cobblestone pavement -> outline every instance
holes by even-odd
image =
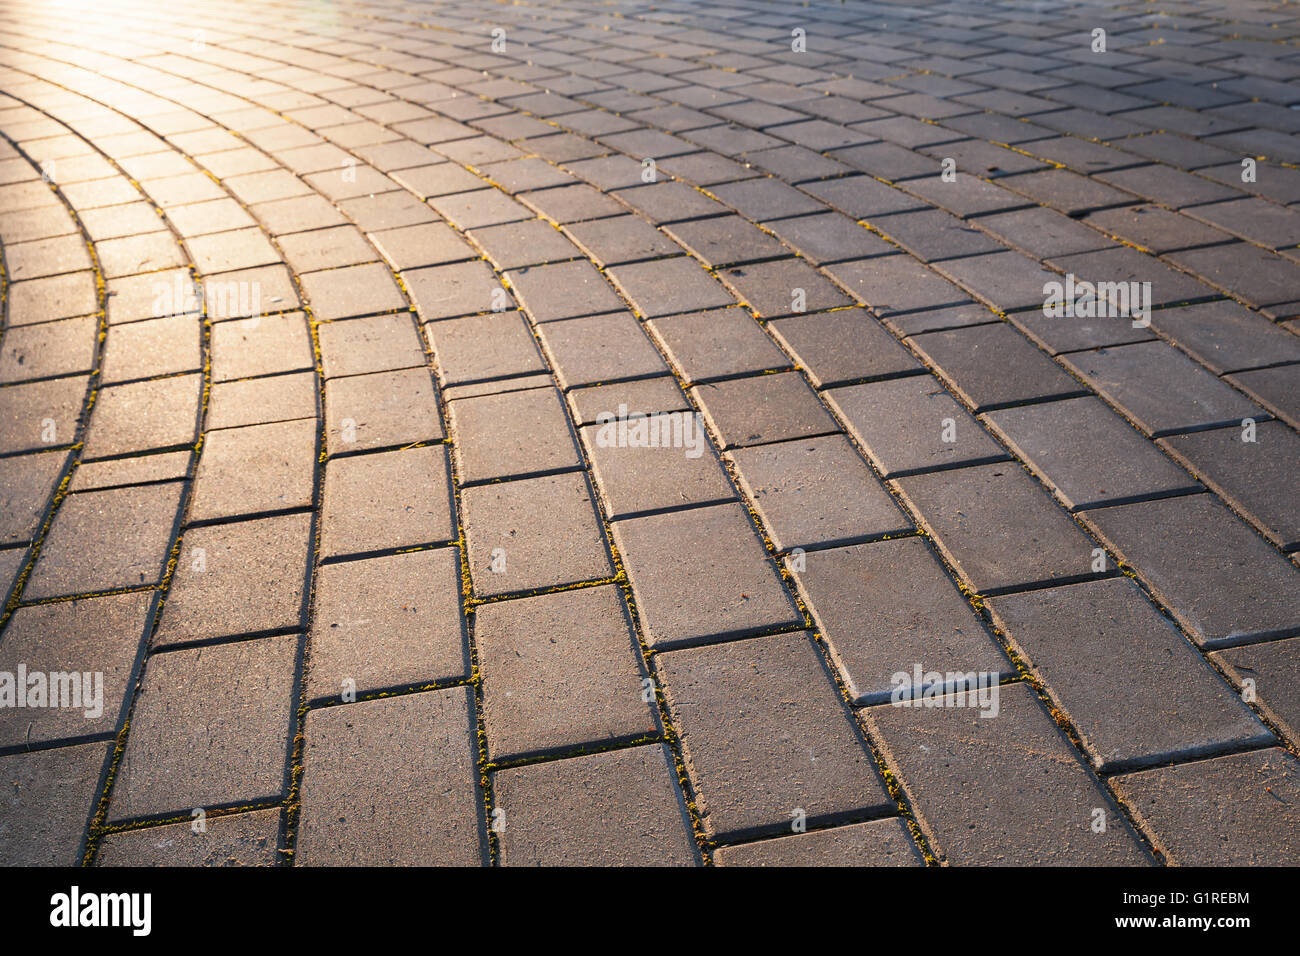
[[[4,308],[0,369],[0,857],[4,863],[481,864],[1257,864],[1300,860],[1300,436],[1300,10],[1280,3],[778,3],[761,0],[478,3],[0,1],[0,207]]]

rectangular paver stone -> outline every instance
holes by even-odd
[[[670,652],[656,658],[707,833],[716,840],[783,830],[798,818],[813,824],[881,812],[893,805],[874,768],[873,760],[826,671],[810,634],[800,632]]]
[[[613,526],[615,542],[626,565],[647,643],[653,648],[675,647],[744,635],[798,623],[797,610],[750,525],[748,516],[739,504],[724,504],[618,521]]]
[[[1241,700],[1127,578],[1119,577],[989,599],[994,621],[1033,673],[1040,678],[1075,727],[1096,770],[1113,771],[1270,742],[1273,737]]]
[[[997,717],[984,717],[993,710],[954,705],[970,695],[938,699],[933,706],[895,706],[886,703],[862,712],[883,749],[886,762],[899,774],[930,847],[942,862],[957,865],[1046,865],[1135,866],[1149,862],[1126,822],[1073,751],[1062,732],[1047,715],[1027,683],[1022,681],[999,687]],[[1093,819],[1105,819],[1103,832],[1093,830]]]
[[[310,711],[306,719],[300,818],[296,857],[298,865],[331,866],[478,866],[484,862],[481,802],[476,786],[472,695],[466,687],[441,690],[373,700]]]

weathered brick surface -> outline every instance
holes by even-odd
[[[498,771],[493,777],[494,791],[500,814],[503,866],[608,865],[659,866],[690,865],[698,860],[686,817],[673,781],[673,769],[666,747],[644,746]]]
[[[1293,754],[1274,748],[1115,777],[1114,786],[1139,821],[1153,830],[1157,845],[1171,864],[1209,866],[1216,865],[1246,866],[1291,865],[1300,851],[1300,819],[1295,808],[1300,787],[1300,766]]]
[[[111,819],[144,817],[214,806],[242,804],[279,798],[287,784],[288,734],[297,704],[296,678],[299,638],[292,635],[160,653],[149,658],[133,715],[128,745],[119,765],[109,812]]]
[[[1021,658],[1047,686],[1078,731],[1094,765],[1102,771],[1269,742],[1273,737],[1228,687],[1128,579],[1115,578],[989,599],[994,619]],[[1097,685],[1125,688],[1121,695],[1097,694]]]
[[[664,653],[658,659],[689,770],[696,784],[704,825],[718,839],[783,830],[797,821],[826,822],[884,809],[890,802],[865,746],[833,685],[826,681],[820,657],[808,634],[800,632]]]
[[[921,865],[922,859],[913,842],[906,824],[897,818],[887,819],[791,835],[721,848],[714,854],[714,865],[742,867],[787,867],[816,866],[827,867],[910,866]]]
[[[299,865],[416,865],[471,866],[481,864],[479,809],[475,791],[470,693],[464,687],[319,709],[309,713],[306,721],[301,821],[297,852]]]
[[[1048,716],[1025,681],[1000,687],[997,717],[984,717],[991,711],[957,706],[914,707],[883,704],[863,711],[869,726],[881,741],[887,761],[897,768],[933,853],[952,865],[1142,865],[1146,857],[1121,815],[1071,749],[1064,735]],[[1093,818],[1106,820],[1103,833],[1092,829]],[[1031,763],[1037,772],[1024,774],[1025,762]]]
[[[1177,860],[1218,859],[1180,777],[1266,752],[1256,716],[1294,746],[1294,641],[1300,632],[1295,471],[1300,410],[1300,172],[1293,105],[1295,24],[1259,0],[1215,10],[1176,0],[1149,18],[1111,18],[1106,56],[1088,50],[1089,18],[1058,3],[1028,26],[1020,10],[921,1],[901,15],[817,0],[786,23],[772,2],[601,6],[590,1],[423,10],[426,31],[395,10],[363,1],[324,21],[222,2],[205,5],[202,43],[152,0],[131,7],[129,49],[114,12],[0,0],[0,379],[0,660],[103,670],[115,686],[99,719],[6,711],[2,762],[24,767],[31,849],[0,840],[0,861],[74,860],[91,844],[101,863],[505,862],[509,863],[916,862],[916,851],[836,693],[879,722],[898,673],[1009,671],[1005,641],[1077,735],[1059,736],[1035,701],[974,730],[928,709],[961,758],[919,760],[889,728],[882,757],[943,860],[1141,861],[1123,823],[1098,843],[1070,801],[1109,805],[1086,763],[1143,786],[1142,838]],[[1049,282],[1138,283],[1125,314],[1048,315]],[[120,604],[162,609],[124,629],[32,622]],[[1258,800],[1241,820],[1274,838],[1234,858],[1252,861],[1289,846],[1286,816]],[[157,820],[198,804],[229,808],[201,841]],[[777,837],[794,791],[822,803],[810,832]],[[129,706],[124,773],[100,780],[103,750]],[[854,739],[810,777],[792,750]],[[85,831],[100,800],[138,829]],[[700,684],[698,661],[729,660],[732,685]],[[446,794],[452,826],[428,827],[429,793]],[[284,810],[304,769],[301,819]],[[315,728],[297,748],[302,698]],[[1124,305],[1119,286],[1104,285],[1101,306]]]

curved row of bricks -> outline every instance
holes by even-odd
[[[806,216],[835,216],[817,199],[872,196],[870,181],[802,182],[800,193],[722,157],[634,139],[606,111],[566,128],[565,114],[393,87],[385,119],[336,104],[239,117],[239,137],[181,127],[169,134],[210,170],[225,151],[237,163],[217,178],[272,191],[181,211],[191,252],[210,235],[295,306],[298,290],[256,257],[289,258],[310,307],[318,364],[299,313],[213,322],[214,381],[222,385],[220,335],[252,337],[228,383],[261,391],[229,402],[275,417],[317,395],[312,370],[323,376],[327,451],[314,587],[267,571],[266,550],[309,540],[315,471],[270,503],[233,476],[267,448],[315,460],[316,418],[214,425],[210,419],[195,490],[208,467],[230,504],[191,512],[124,751],[95,827],[101,858],[148,859],[155,842],[191,826],[165,823],[193,807],[239,810],[211,820],[213,845],[296,849],[299,860],[698,859],[690,829],[705,850],[742,841],[731,853],[1140,860],[1148,844],[1166,852],[1183,835],[1163,832],[1154,813],[1126,820],[1022,680],[1007,686],[1003,718],[988,724],[975,773],[1005,775],[1026,753],[1062,755],[1055,778],[1009,815],[1030,832],[1022,846],[965,837],[970,822],[909,741],[952,732],[953,715],[873,707],[900,661],[1022,674],[1004,659],[944,575],[940,554],[1064,714],[1063,724],[1111,790],[1132,800],[1171,787],[1158,770],[1114,777],[1165,755],[1196,773],[1244,774],[1294,741],[1267,694],[1252,710],[1197,656],[1205,648],[1295,631],[1293,572],[1274,549],[1091,395],[1087,386],[1118,378],[1067,359],[1070,377],[1000,318],[916,262],[925,239],[891,230],[890,210],[863,216],[905,252],[864,231],[848,240],[888,254],[884,276],[867,274],[872,259],[827,265],[793,226]],[[1158,507],[1197,530],[1213,560],[1254,561],[1251,584],[1272,597],[1245,628],[1235,595],[1207,607],[1108,518]],[[700,407],[728,464],[678,455],[649,472],[596,442],[595,414],[622,405],[663,413]],[[1024,441],[1045,427],[1087,426],[1094,442],[1151,463],[1140,477],[1155,482],[1099,500],[1082,497],[1053,470],[1066,460]],[[178,766],[183,715],[249,669],[264,683],[245,688],[225,732],[267,732],[246,766]],[[428,614],[472,623],[381,652],[329,636],[361,607],[389,615],[396,635],[440,575],[449,599]],[[71,74],[56,42],[15,66],[97,99],[97,76],[133,69],[111,57]],[[1209,377],[1195,333],[1153,323],[1158,334],[1102,331]],[[982,555],[965,523],[1014,526],[1030,515],[1045,537],[1039,552]],[[286,753],[303,600],[315,594],[303,694],[306,750]],[[1163,739],[1132,717],[1176,681],[1190,701]],[[951,418],[960,438],[946,446],[893,442],[887,421],[913,415],[920,431]],[[1094,542],[1012,462],[1009,447],[1113,548],[1095,571]],[[980,255],[934,268],[1003,309]],[[1221,384],[1220,420],[1252,418],[1294,442],[1291,423],[1270,416]],[[1274,513],[1236,496],[1231,482],[1206,478],[1284,548],[1290,544]],[[1080,645],[1098,639],[1096,613],[1114,623],[1117,648],[1064,655],[1055,634],[1073,627]],[[1192,642],[1178,635],[1136,586],[1114,574],[1116,552],[1130,560]],[[1026,384],[981,381],[986,355],[1008,354],[1033,373]],[[1149,436],[1189,430],[1144,417],[1119,386],[1097,388]],[[430,833],[410,816],[435,780],[454,783]],[[191,108],[207,123],[238,108],[222,82],[191,74],[218,101]],[[1243,336],[1275,363],[1291,334],[1249,322]],[[1054,342],[1039,312],[1009,313],[1050,354],[1080,347]],[[1099,710],[1096,683],[1139,683],[1119,715]],[[385,832],[339,831],[384,795]],[[244,581],[291,581],[272,601],[245,608]],[[753,749],[786,737],[782,764],[756,774]],[[555,805],[589,798],[595,780],[612,804],[571,806],[574,819],[548,819]],[[644,183],[642,153],[692,184]],[[500,139],[448,120],[490,108]],[[223,581],[187,550],[228,551]],[[936,646],[931,630],[898,647],[917,617],[955,637]],[[884,306],[871,282],[927,298]],[[646,667],[667,699],[647,707],[639,668]],[[773,842],[801,811],[815,833]],[[300,150],[299,177],[274,174],[283,153]],[[891,794],[874,778],[873,755],[900,780]],[[421,368],[427,350],[443,386],[439,400]],[[349,676],[363,702],[332,706]],[[872,634],[853,634],[866,611],[884,616]],[[1099,806],[1113,826],[1083,839]],[[916,204],[917,180],[884,201]],[[787,593],[763,549],[785,559]],[[492,311],[508,287],[522,310]],[[586,645],[549,647],[582,627]],[[798,315],[787,300],[796,284],[808,297]],[[688,770],[684,808],[672,772]],[[473,588],[461,608],[459,578],[466,569]],[[489,769],[490,789],[477,797],[474,778]],[[1123,647],[1121,634],[1143,633],[1144,646]]]

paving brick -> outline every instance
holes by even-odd
[[[297,514],[187,529],[184,535],[181,550],[167,598],[165,612],[152,641],[154,648],[231,636],[301,628],[304,622],[307,578],[313,541],[311,515]],[[258,600],[247,601],[247,587],[256,580]]]
[[[1248,305],[1259,308],[1292,302],[1300,298],[1300,267],[1286,259],[1251,244],[1236,243],[1231,245],[1211,247],[1171,253],[1167,258],[1176,266],[1191,271],[1216,288],[1234,293]]]
[[[1238,373],[1227,377],[1226,380],[1245,391],[1280,418],[1295,427],[1300,428],[1300,390],[1297,386],[1297,381],[1300,377],[1300,364]]]
[[[1046,207],[1036,207],[980,217],[972,222],[978,228],[1029,255],[1048,258],[1104,249],[1112,246],[1114,241],[1073,219]],[[1098,213],[1086,220],[1105,230],[1108,215],[1125,212],[1125,210],[1115,210],[1108,213]]]
[[[1004,312],[1041,308],[1046,300],[1045,287],[1046,283],[1060,280],[1060,276],[1046,268],[1036,260],[1012,251],[1007,251],[943,261],[935,264],[934,268],[953,281],[970,291],[972,295],[992,308]]]
[[[9,290],[7,323],[9,328],[90,314],[96,311],[98,302],[93,273],[85,271],[13,283]]]
[[[694,260],[686,257],[678,257],[616,266],[608,270],[608,277],[630,302],[641,316],[650,318],[733,305],[734,301],[730,294]]]
[[[675,784],[670,754],[663,745],[649,745],[500,770],[493,775],[494,800],[505,816],[501,842],[501,863],[506,866],[581,865],[681,866],[694,864],[698,858],[685,809]]]
[[[148,660],[132,714],[131,730],[125,751],[118,766],[109,807],[110,821],[175,813],[195,809],[247,804],[281,797],[287,785],[289,752],[297,703],[298,637],[291,635],[155,654]]]
[[[550,358],[561,388],[567,391],[571,388],[633,378],[650,377],[667,373],[668,367],[658,352],[646,337],[635,318],[628,311],[545,323],[539,327],[538,334]]]
[[[156,375],[200,371],[204,365],[201,350],[202,326],[193,316],[175,316],[128,324],[112,328],[106,340],[100,380],[107,384],[146,378]]]
[[[196,474],[194,497],[190,506],[189,521],[198,521],[309,507],[313,504],[318,424],[313,420],[296,420],[215,431],[207,436]]]
[[[705,435],[702,420],[688,412],[666,415],[646,409],[629,409],[624,401],[621,408],[599,413],[606,417],[580,431],[608,517],[613,520],[643,513],[735,499],[735,494]],[[620,410],[628,413],[620,419]]]
[[[915,667],[919,665],[924,673],[1010,673],[1010,666],[921,537],[910,537],[814,552],[785,559],[854,704],[884,703],[899,686],[911,687]]]
[[[161,579],[177,521],[183,483],[170,483],[92,492],[70,496],[63,501],[44,540],[41,553],[24,589],[24,596],[28,600],[157,584]]]
[[[869,176],[850,176],[802,186],[804,191],[824,201],[835,209],[857,220],[871,216],[925,208],[925,204],[903,192]]]
[[[690,405],[674,378],[662,376],[657,378],[632,381],[575,389],[568,393],[569,406],[576,425],[584,425],[618,416],[619,405],[625,406],[630,417],[658,412],[690,410]]]
[[[424,446],[334,459],[327,463],[321,519],[321,557],[338,557],[449,541],[455,538],[448,462],[446,448]]]
[[[1272,364],[1300,361],[1300,337],[1292,335],[1255,313],[1227,300],[1160,310],[1151,315],[1152,326],[1219,375]]]
[[[1300,850],[1300,819],[1295,808],[1300,789],[1300,766],[1292,754],[1273,748],[1114,777],[1111,784],[1138,820],[1153,832],[1156,844],[1169,864],[1184,866],[1263,866],[1288,865]]]
[[[1126,502],[1145,497],[1161,497],[1200,490],[1201,485],[1165,457],[1128,424],[1093,396],[1005,409],[984,415],[984,420],[1018,457],[1027,463],[1070,511]]]
[[[0,772],[8,783],[0,792],[0,858],[6,866],[76,866],[81,864],[90,819],[100,796],[103,771],[112,747],[104,742],[27,752],[0,757]]]
[[[826,271],[858,301],[870,307],[877,315],[882,316],[965,303],[967,296],[961,290],[908,255],[882,256],[827,266]]]
[[[762,327],[743,309],[732,308],[715,311],[657,318],[647,324],[662,345],[684,381],[697,383],[736,375],[790,367],[790,361],[764,332]]]
[[[1059,168],[1018,174],[1002,179],[1002,185],[1029,198],[1073,217],[1094,210],[1130,204],[1136,199],[1130,194],[1089,177]]]
[[[966,255],[984,254],[1001,251],[1002,247],[982,233],[966,225],[962,220],[939,210],[927,210],[883,216],[870,217],[868,223],[871,228],[924,261],[932,261]]]
[[[8,675],[11,695],[15,674],[23,682],[22,669],[26,671],[26,700],[15,707],[13,696],[0,714],[0,747],[27,747],[60,740],[72,741],[118,732],[134,686],[144,638],[153,619],[154,594],[138,592],[19,608],[8,621],[0,647],[0,670]],[[42,682],[39,689],[30,682],[35,674],[48,675],[48,683]],[[59,683],[56,674],[71,674],[71,684]]]
[[[1263,422],[1254,427],[1254,441],[1245,441],[1246,433],[1242,428],[1230,428],[1171,437],[1159,442],[1257,527],[1274,543],[1288,551],[1300,548],[1300,519],[1292,505],[1300,496],[1294,464],[1300,457],[1300,437],[1283,423]]]
[[[619,521],[613,525],[615,542],[627,568],[647,644],[654,649],[682,646],[754,633],[799,623],[797,612],[739,504],[724,504]]]
[[[440,380],[446,386],[542,372],[546,370],[531,329],[520,312],[511,311],[480,315],[431,323],[428,327]]]
[[[469,667],[465,624],[461,609],[460,553],[457,548],[443,548],[325,565],[319,569],[307,681],[308,699],[341,698],[346,692],[364,694],[397,687],[465,679]]]
[[[719,848],[714,854],[714,865],[737,867],[803,867],[921,866],[923,862],[905,823],[899,817],[879,820],[803,833]]]
[[[822,389],[854,381],[905,374],[922,368],[871,315],[859,309],[841,309],[827,314],[787,318],[775,321],[768,327],[805,370],[816,388]]]
[[[216,323],[211,331],[212,379],[218,382],[286,372],[315,369],[315,360],[305,315],[296,312],[283,315],[266,316]]]
[[[397,370],[328,380],[325,387],[326,445],[330,456],[377,449],[409,446],[417,442],[441,441],[445,436],[439,412],[435,389],[426,368]]]
[[[94,317],[84,317],[9,329],[0,348],[0,383],[5,384],[91,371],[94,366],[98,323]]]
[[[1271,733],[1128,579],[1120,577],[995,598],[988,601],[996,624],[1020,657],[1044,685],[1075,728],[1096,770],[1110,772],[1271,742]],[[1123,694],[1098,694],[1097,686],[1125,687]]]
[[[1117,406],[1149,436],[1158,437],[1179,432],[1240,422],[1244,418],[1263,418],[1263,410],[1233,390],[1169,345],[1158,341],[1071,354],[1063,360],[1105,398]]]
[[[99,843],[94,865],[102,867],[211,866],[277,866],[280,861],[279,847],[282,811],[277,808],[212,817],[205,820],[206,830],[196,833],[190,821],[143,829],[122,831],[106,834]]]
[[[188,238],[185,244],[200,274],[207,275],[276,263],[281,258],[260,229],[249,228],[215,235]],[[286,232],[298,231],[287,228]]]
[[[327,379],[353,375],[421,367],[426,364],[424,345],[408,312],[398,313],[322,324],[317,328],[323,371]]]
[[[481,597],[609,578],[614,573],[584,474],[568,473],[471,487],[462,491],[465,532],[474,591]]]
[[[1086,520],[1124,562],[1133,566],[1155,595],[1200,645],[1210,648],[1294,632],[1300,603],[1300,585],[1284,558],[1211,496],[1204,494],[1131,504],[1085,512]]]
[[[214,383],[210,389],[205,425],[210,430],[314,417],[318,414],[319,392],[314,372],[305,371],[256,379]]]
[[[885,704],[862,711],[876,739],[880,741],[887,763],[898,772],[931,849],[942,862],[970,865],[1140,865],[1148,861],[1124,819],[1087,771],[1024,681],[1000,687],[997,718],[985,719],[992,709],[971,709],[967,695],[938,699],[933,707],[901,707]],[[1091,828],[1099,810],[1107,826],[1100,834]],[[1023,771],[1028,760],[1039,772],[1030,776]]]
[[[174,452],[152,453],[141,456],[80,463],[73,472],[67,490],[71,493],[188,478],[191,461],[194,456],[190,449]]]
[[[643,698],[644,673],[626,612],[616,586],[609,585],[482,605],[477,609],[475,632],[483,683],[484,716],[490,760],[503,760],[607,746],[658,733],[653,707]],[[581,640],[582,667],[574,669],[574,641]],[[562,713],[549,706],[555,700],[566,701]]]
[[[784,247],[776,240],[741,216],[729,215],[714,218],[677,223],[664,229],[670,236],[712,269],[780,257],[786,254]]]
[[[455,446],[458,475],[462,482],[477,482],[580,467],[581,460],[569,429],[562,396],[553,388],[512,392],[461,399],[449,403]]]
[[[718,382],[693,388],[690,392],[700,404],[707,421],[720,438],[723,448],[740,447],[834,432],[839,428],[796,372],[784,372]]]
[[[882,536],[911,530],[911,524],[843,434],[822,437],[737,449],[726,455],[736,466],[744,492],[750,498],[775,546],[780,550],[847,543],[857,539]]]
[[[1006,454],[933,377],[927,376],[909,376],[903,378],[831,389],[825,393],[828,403],[846,421],[849,432],[860,444],[883,477],[890,478],[943,468],[1001,460]]]
[[[1300,672],[1300,637],[1222,650],[1208,655],[1211,661],[1225,672],[1244,691],[1249,685],[1255,703],[1274,724],[1279,727],[1293,744],[1300,736],[1300,698],[1297,694]]]
[[[682,249],[661,232],[637,216],[624,215],[604,219],[568,224],[564,230],[590,259],[601,268],[680,254]]]
[[[866,258],[893,253],[896,248],[866,229],[849,217],[836,212],[827,212],[769,222],[762,224],[815,265]]]
[[[378,263],[356,265],[303,275],[300,279],[312,308],[314,318],[320,322],[404,308],[406,303],[388,268]]]
[[[788,259],[727,268],[720,271],[718,277],[760,316],[771,317],[840,307],[850,305],[851,301],[807,264],[795,259]]]
[[[306,718],[301,820],[295,859],[299,865],[421,865],[480,866],[485,858],[472,738],[474,729],[471,693],[463,687],[430,692],[368,701],[311,711]]]
[[[444,223],[420,223],[372,233],[369,239],[394,269],[403,270],[445,264],[477,258],[479,254]]]
[[[902,478],[896,482],[906,501],[916,510],[941,551],[973,589],[982,594],[1057,580],[1063,581],[1090,574],[1093,544],[1016,464],[992,464]]]
[[[707,833],[716,840],[781,831],[801,812],[809,824],[827,823],[892,808],[892,802],[874,770],[873,763],[808,634],[801,632],[665,653],[656,658]]]
[[[514,302],[485,262],[475,261],[403,272],[401,277],[423,322],[490,311],[498,307],[507,308]]]
[[[29,542],[35,537],[42,524],[55,490],[63,476],[69,457],[65,451],[0,458],[0,544],[9,545]]]
[[[507,272],[506,278],[535,323],[620,310],[624,307],[622,302],[591,264],[583,261],[574,261]]]
[[[474,229],[469,235],[498,270],[507,270],[558,262],[578,257],[579,251],[562,233],[549,223],[539,218]]]
[[[153,449],[193,444],[197,440],[201,397],[203,384],[201,375],[194,374],[113,386],[99,391],[91,416],[88,437],[82,454],[85,460],[136,453]]]

